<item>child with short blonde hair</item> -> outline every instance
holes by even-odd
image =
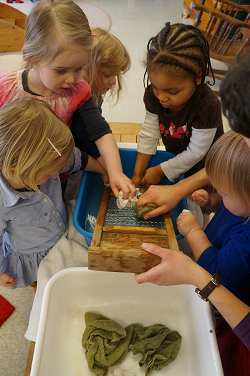
[[[70,127],[74,111],[78,112],[82,118],[91,141],[95,142],[104,161],[100,161],[108,173],[111,186],[115,195],[122,189],[125,197],[135,194],[135,188],[130,179],[123,174],[119,153],[115,140],[108,124],[99,112],[92,96],[90,86],[80,77],[84,66],[91,57],[91,52],[97,42],[93,36],[86,17],[80,7],[71,0],[45,0],[35,3],[26,21],[25,43],[23,49],[24,59],[27,63],[28,68],[20,71],[10,72],[1,72],[0,77],[0,107],[17,98],[24,97],[36,97],[47,102],[56,114]],[[84,150],[79,143],[80,150]]]
[[[84,68],[83,77],[91,86],[92,94],[95,101],[98,105],[102,102],[102,98],[109,90],[112,97],[116,99],[116,104],[119,100],[119,96],[122,89],[122,76],[130,69],[131,63],[130,57],[126,49],[119,39],[107,31],[97,27],[93,27],[91,30],[98,43],[94,47],[92,54],[92,59],[88,62]]]
[[[116,105],[119,100],[120,94],[123,87],[123,76],[130,68],[131,62],[130,57],[126,49],[119,39],[107,31],[97,27],[93,27],[91,30],[93,35],[97,42],[94,47],[92,53],[92,57],[88,61],[84,67],[83,73],[82,77],[88,82],[91,87],[92,95],[98,107],[98,109],[102,114],[102,105],[104,98],[109,91],[110,94],[107,99],[116,99]],[[88,152],[90,155],[99,160],[100,154],[95,144],[89,140],[88,132],[83,132],[84,123],[82,119],[76,111],[73,118],[71,130],[76,144],[84,145],[84,150]]]
[[[36,281],[38,266],[49,250],[60,238],[65,231],[67,220],[66,209],[63,201],[59,173],[69,173],[83,169],[88,165],[88,160],[84,160],[81,151],[75,148],[73,138],[69,128],[51,109],[45,102],[34,98],[19,98],[4,106],[0,110],[0,204],[1,208],[0,217],[0,285],[6,287],[25,287]]]
[[[219,138],[208,153],[205,166],[207,175],[209,179],[218,192],[210,195],[204,190],[198,192],[203,198],[204,202],[204,206],[214,209],[218,208],[214,216],[206,228],[204,233],[193,215],[187,213],[183,213],[178,217],[177,222],[178,229],[183,236],[185,236],[193,252],[198,264],[212,274],[217,273],[222,277],[222,284],[226,287],[240,299],[248,305],[250,302],[250,295],[249,291],[250,277],[250,253],[249,249],[250,233],[250,223],[248,219],[250,212],[250,194],[249,190],[250,182],[250,175],[248,172],[250,164],[250,156],[249,149],[244,140],[243,136],[232,131],[230,131]]]

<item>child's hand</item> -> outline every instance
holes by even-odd
[[[209,193],[205,190],[204,189],[200,189],[195,191],[191,194],[190,195],[190,199],[198,204],[199,206],[204,207],[210,207],[211,203],[210,197]]]
[[[217,211],[221,203],[222,199],[222,198],[218,192],[216,192],[208,194],[208,192],[202,189],[194,192],[190,195],[191,200],[195,201],[196,203],[202,207],[206,208],[213,211]]]
[[[193,232],[197,230],[201,230],[201,228],[198,222],[195,217],[191,214],[187,212],[184,212],[180,214],[177,219],[177,227],[179,232],[185,237],[186,237]]]
[[[122,190],[124,194],[122,199],[127,199],[130,193],[130,197],[134,197],[136,193],[136,188],[132,182],[126,175],[121,172],[116,172],[110,176],[110,182],[111,188],[116,198],[117,198],[120,190]]]
[[[138,175],[134,174],[132,178],[132,183],[136,186],[134,187],[139,187],[137,186],[141,185],[141,180],[143,179],[143,175]]]
[[[164,174],[159,164],[158,166],[152,167],[146,170],[144,178],[141,181],[141,185],[146,185],[147,189],[150,185],[157,185],[161,180],[161,179],[164,175]]]
[[[5,287],[11,287],[15,285],[17,279],[16,277],[12,277],[8,274],[6,273],[2,273],[4,274],[0,275],[0,286]]]
[[[102,179],[105,184],[109,183],[109,176],[106,172],[106,174],[102,174]]]

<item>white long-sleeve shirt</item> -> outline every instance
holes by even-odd
[[[143,154],[155,155],[160,137],[162,139],[167,151],[176,154],[176,157],[161,163],[162,170],[169,180],[173,181],[185,172],[187,177],[205,166],[205,157],[211,146],[223,133],[220,101],[208,85],[204,85],[200,100],[198,100],[196,91],[193,95],[182,109],[175,113],[168,113],[155,96],[151,84],[145,91],[144,100],[146,108],[146,113],[138,144],[137,151]]]

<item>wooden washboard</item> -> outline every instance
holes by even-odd
[[[108,226],[104,226],[104,222],[109,199],[112,193],[110,187],[105,187],[99,211],[97,218],[92,240],[88,253],[88,269],[92,270],[116,272],[120,272],[141,273],[146,271],[155,266],[161,262],[161,258],[144,251],[141,247],[142,242],[152,243],[164,248],[170,248],[175,250],[179,249],[172,221],[169,213],[164,214],[164,220],[166,228],[165,230],[149,227],[116,226],[117,225]]]

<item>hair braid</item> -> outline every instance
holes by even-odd
[[[147,45],[147,69],[161,68],[169,66],[180,68],[193,76],[195,87],[198,92],[198,99],[200,100],[205,81],[205,77],[211,72],[213,80],[212,86],[215,82],[214,76],[212,70],[209,52],[209,43],[200,30],[191,25],[187,25],[179,23],[171,25],[168,21],[162,30],[154,37],[151,37]],[[200,72],[202,75],[201,84],[197,86],[197,79]],[[146,78],[147,70],[146,69],[144,76],[144,85]]]
[[[168,33],[169,33],[170,27],[170,23],[168,22],[163,30],[163,32],[158,34],[160,39],[160,48],[163,49],[164,47],[166,38]]]

